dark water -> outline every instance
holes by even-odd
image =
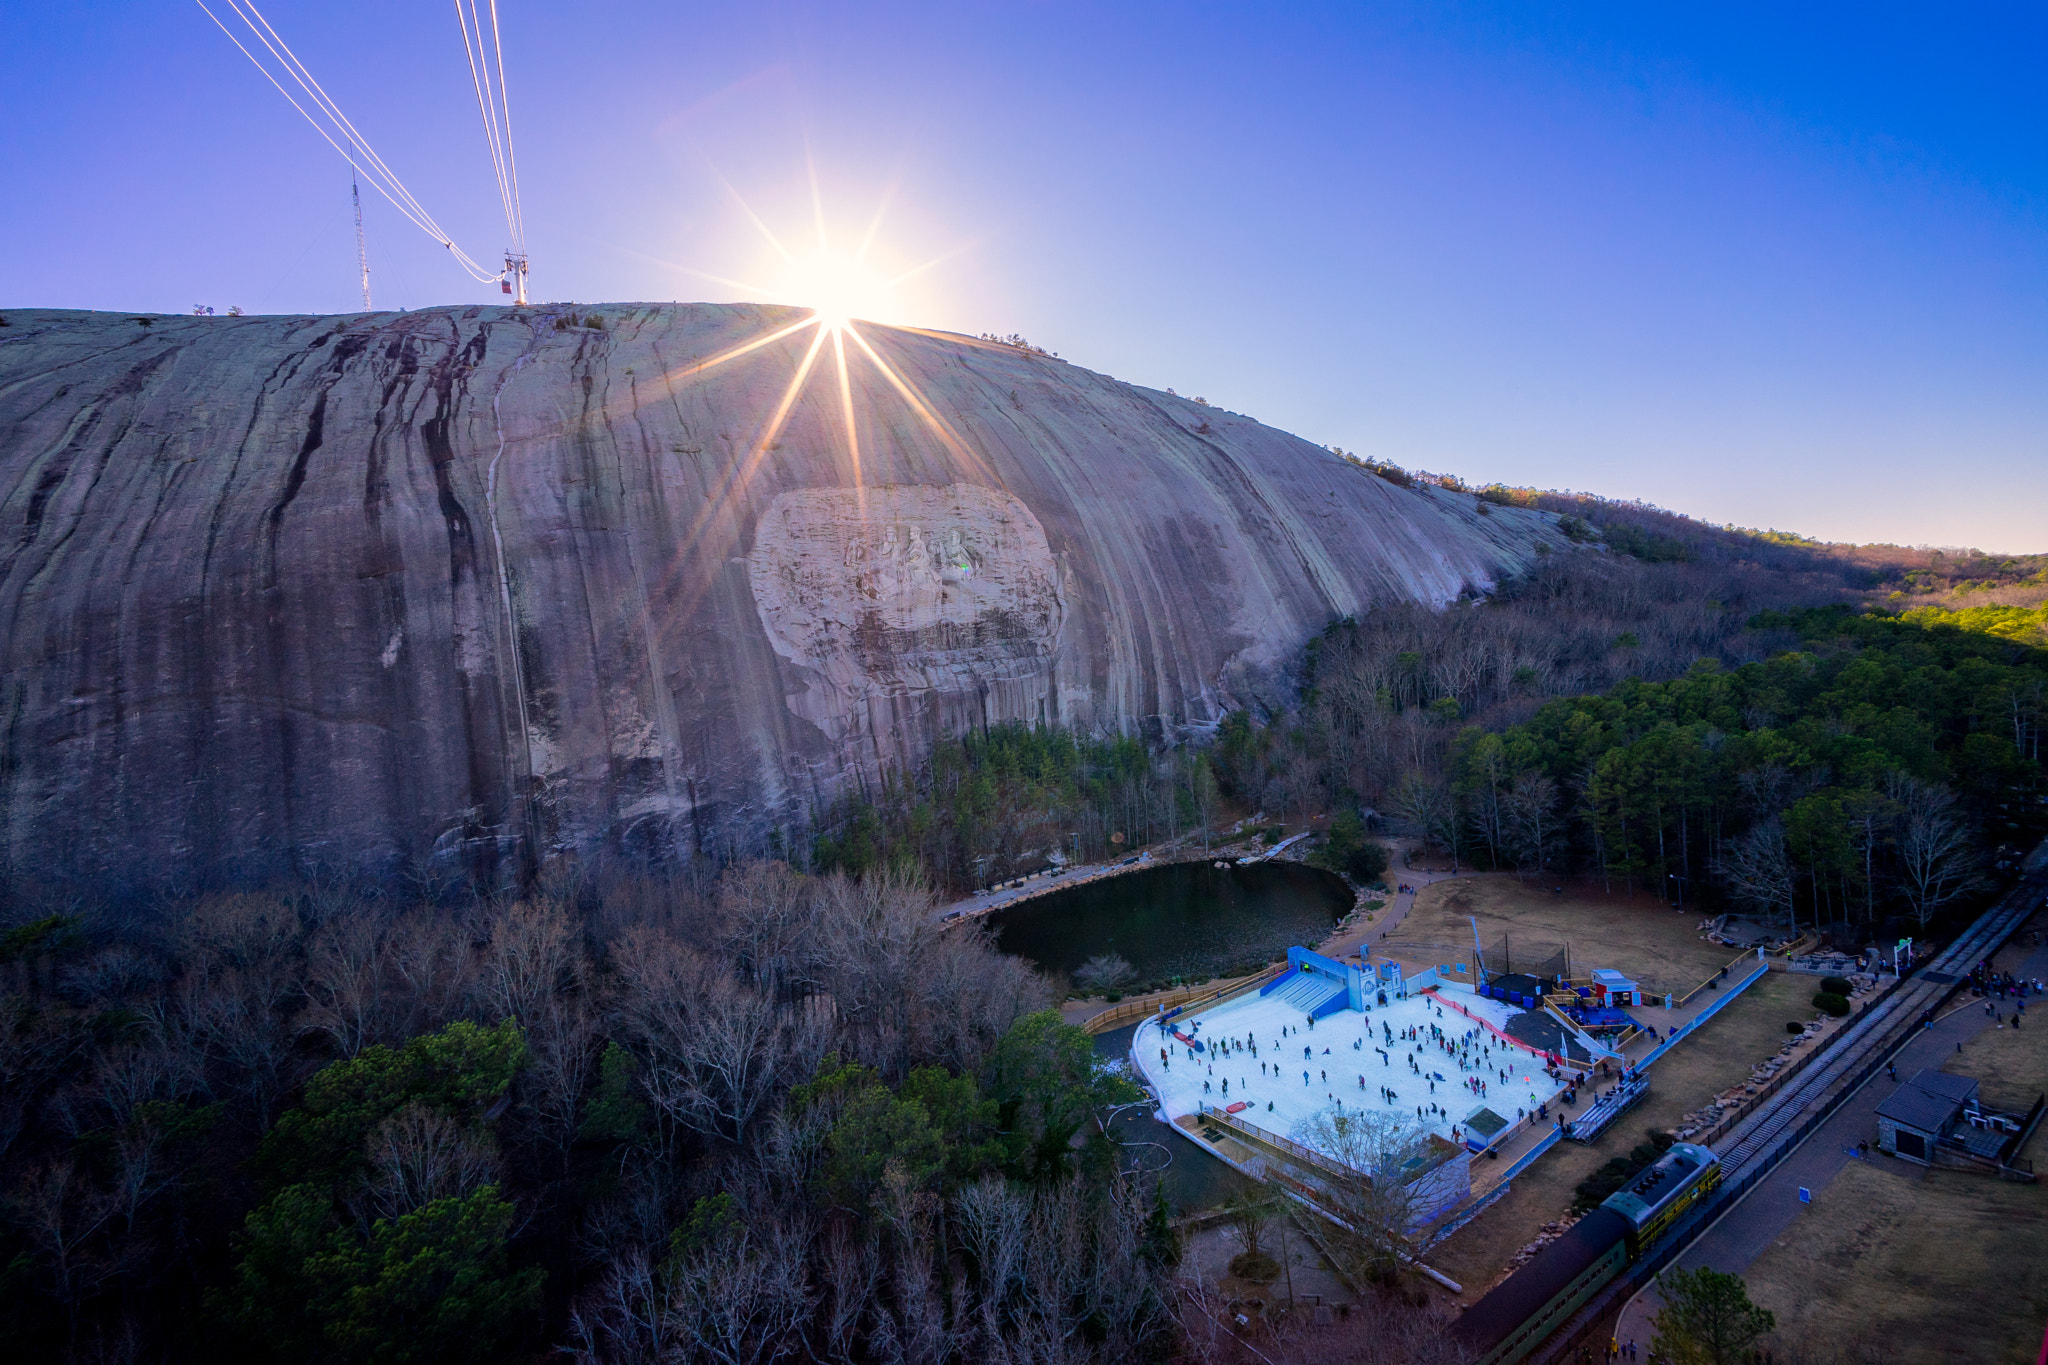
[[[1094,956],[1114,951],[1132,964],[1139,983],[1175,976],[1213,976],[1282,958],[1290,945],[1318,942],[1351,907],[1353,897],[1341,878],[1317,869],[1280,861],[1219,869],[1204,861],[1133,872],[1031,900],[989,916],[1002,950],[1029,959],[1048,971],[1072,972]]]
[[[1121,1108],[1105,1118],[1109,1138],[1118,1145],[1123,1169],[1158,1176],[1171,1208],[1178,1214],[1217,1208],[1235,1194],[1249,1189],[1252,1183],[1225,1162],[1212,1158],[1198,1139],[1153,1117],[1153,1106],[1149,1103]],[[1126,1060],[1136,1024],[1095,1036],[1096,1050],[1106,1061],[1116,1062]]]

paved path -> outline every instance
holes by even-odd
[[[1872,1160],[1895,1161],[1875,1151],[1877,1107],[1897,1089],[1897,1084],[1880,1072],[1855,1093],[1737,1205],[1697,1239],[1674,1263],[1689,1270],[1703,1266],[1739,1274],[1792,1227],[1802,1214],[1797,1190],[1807,1188],[1816,1202],[1823,1200],[1834,1176],[1856,1157],[1849,1154],[1861,1140],[1873,1142]],[[1901,1084],[1922,1068],[1938,1069],[1964,1044],[1994,1023],[1977,997],[1966,996],[1929,1029],[1918,1030],[1897,1056],[1894,1064]],[[2027,943],[2029,932],[2044,923],[2038,916],[2013,937],[2015,947],[2000,955],[2002,968],[2022,977],[2048,979],[2048,943],[2036,948]],[[1661,1304],[1653,1283],[1625,1305],[1616,1336],[1623,1342],[1633,1339],[1645,1349],[1654,1333],[1650,1321]],[[2048,1003],[2036,996],[2026,1026],[2048,1028]],[[1999,1002],[2000,1012],[2009,1017],[2014,1011],[2011,1002]]]
[[[973,916],[1104,878],[1175,863],[1208,860],[1235,863],[1247,857],[1252,861],[1264,861],[1319,830],[1305,831],[1253,856],[1241,847],[1247,837],[1242,830],[1235,828],[1214,833],[1209,840],[1214,848],[1200,848],[1201,837],[1198,833],[1099,863],[1062,867],[1026,881],[1022,886],[990,889],[937,907],[942,919]]]
[[[1416,893],[1421,887],[1456,877],[1469,877],[1480,875],[1467,869],[1456,873],[1403,867],[1399,866],[1404,850],[1397,845],[1390,848],[1394,858],[1384,878],[1389,886],[1407,885],[1415,890],[1397,891],[1387,898],[1387,905],[1369,923],[1362,915],[1346,928],[1323,943],[1320,950],[1332,956],[1344,956],[1360,944],[1370,942],[1377,954],[1380,942],[1399,926],[1415,903]]]
[[[1022,886],[985,891],[938,907],[941,918],[950,919],[956,915],[973,916],[1026,900],[1111,876],[1155,866],[1174,860],[1179,850],[1167,847],[1124,856],[1109,862],[1065,868],[1029,880]]]

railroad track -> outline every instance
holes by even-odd
[[[1742,1198],[1902,1046],[1923,1012],[1935,1008],[1957,990],[1974,964],[1992,955],[2048,899],[2048,841],[2043,841],[2025,861],[2023,873],[2005,895],[1942,952],[1868,1008],[1851,1026],[1835,1035],[1802,1075],[1741,1124],[1715,1149],[1725,1175],[1719,1198],[1699,1207],[1661,1244],[1616,1279],[1525,1358],[1524,1365],[1560,1365],[1571,1346],[1591,1325],[1678,1256]]]
[[[1733,1131],[1718,1148],[1728,1188],[1742,1190],[1775,1161],[1781,1141],[1818,1102],[1832,1108],[1832,1090],[1846,1081],[1852,1089],[1901,1043],[1921,1014],[1949,996],[1975,963],[1994,952],[2041,905],[2048,877],[2038,873],[2022,877],[1999,902],[1946,949],[1895,988],[1834,1039],[1826,1052],[1809,1064],[1806,1073]]]

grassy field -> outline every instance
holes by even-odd
[[[1826,1197],[1751,1265],[1747,1275],[1753,1298],[1779,1315],[1779,1341],[1827,1350],[1876,1346],[1887,1365],[1966,1361],[2027,1363],[2036,1360],[2048,1314],[2048,1184],[2029,1185],[1883,1159],[1868,1164],[1851,1162],[1829,1186]],[[1978,1079],[1987,1105],[2024,1110],[2048,1087],[2048,1004],[2029,1010],[2026,1028],[1986,1028],[1945,1063],[1944,1070]],[[2038,1131],[2021,1156],[2047,1167],[2048,1142]],[[2017,971],[2023,947],[2001,954],[2000,965]]]
[[[1902,1161],[1851,1162],[1828,1187],[1827,1198],[1752,1264],[1746,1276],[1753,1299],[1778,1315],[1778,1341],[1823,1352],[1877,1346],[1886,1365],[1965,1361],[2025,1365],[2035,1360],[2048,1314],[2048,1189],[1951,1171],[1927,1171]]]
[[[1774,971],[1760,980],[1659,1061],[1649,1070],[1650,1091],[1641,1103],[1592,1145],[1562,1142],[1516,1178],[1508,1194],[1430,1254],[1430,1263],[1466,1287],[1462,1302],[1475,1302],[1500,1274],[1517,1249],[1530,1240],[1542,1224],[1568,1211],[1576,1186],[1606,1161],[1645,1141],[1647,1130],[1668,1128],[1723,1089],[1744,1080],[1752,1067],[1784,1043],[1786,1021],[1811,1019],[1812,979]]]
[[[1735,957],[1733,950],[1701,940],[1696,928],[1701,916],[1693,910],[1677,911],[1649,896],[1606,895],[1598,885],[1569,884],[1560,896],[1546,885],[1497,874],[1444,880],[1424,887],[1403,922],[1376,949],[1413,965],[1472,961],[1472,920],[1490,951],[1506,934],[1517,967],[1569,943],[1576,973],[1599,966],[1620,970],[1652,992],[1682,995]]]

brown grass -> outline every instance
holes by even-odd
[[[1472,919],[1476,918],[1481,939],[1490,949],[1507,933],[1517,961],[1570,944],[1576,973],[1598,966],[1620,970],[1641,983],[1646,991],[1682,995],[1734,958],[1734,950],[1702,940],[1696,928],[1702,916],[1694,910],[1674,911],[1654,897],[1604,893],[1598,886],[1567,885],[1563,896],[1550,893],[1550,883],[1523,882],[1511,875],[1482,875],[1434,883],[1423,888],[1401,925],[1375,949],[1415,966],[1472,961]]]
[[[1779,1315],[1779,1339],[1819,1347],[1877,1344],[1886,1362],[2033,1362],[2048,1316],[2048,1184],[2029,1185],[1882,1159],[1868,1164],[1851,1162],[1786,1235],[1755,1260],[1747,1274],[1753,1298]],[[1944,1069],[1979,1079],[1986,1104],[2023,1109],[2048,1086],[2048,1016],[2046,1010],[2030,1010],[2026,1028],[1984,1029]],[[2022,1155],[2040,1164],[2048,1143],[2037,1133]]]
[[[1851,1162],[1829,1185],[1824,1199],[1749,1267],[1747,1278],[1753,1299],[1778,1315],[1778,1340],[1824,1350],[1846,1346],[1881,1345],[1885,1362],[2033,1362],[2048,1311],[2048,1190],[1962,1172],[1932,1171],[1887,1159],[1870,1163]]]

